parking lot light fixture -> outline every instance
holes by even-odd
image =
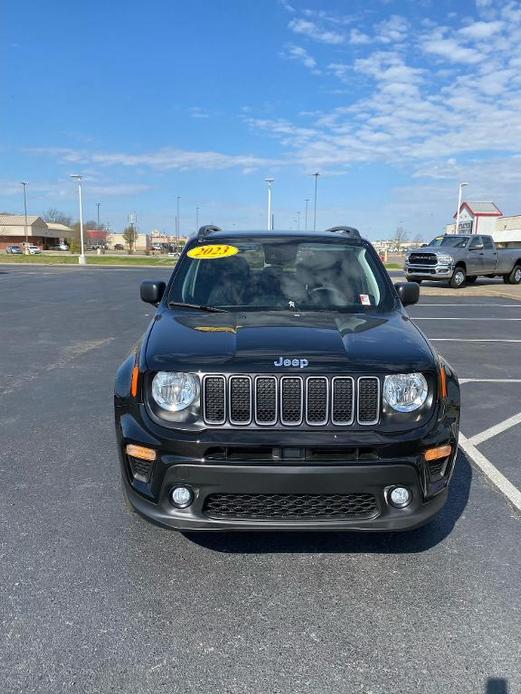
[[[20,181],[23,188],[24,208],[24,220],[25,242],[25,247],[24,252],[27,252],[28,240],[28,231],[27,208],[27,204],[26,191],[27,181]]]
[[[455,233],[458,234],[459,232],[459,226],[460,210],[462,202],[462,191],[464,187],[468,186],[468,183],[464,182],[463,182],[459,184],[458,206],[457,211],[456,222]]]
[[[83,219],[83,214],[82,191],[82,175],[74,174],[70,177],[78,181],[79,212],[80,218],[80,254],[78,259],[79,265],[86,265],[86,257],[84,251],[84,242]]]
[[[315,178],[314,185],[314,212],[313,231],[316,231],[317,208],[317,204],[318,182],[318,178],[321,174],[317,171],[311,175]]]
[[[268,195],[267,224],[267,228],[269,231],[273,229],[272,205],[272,184],[275,179],[273,178],[266,178],[265,180],[268,186],[268,190],[267,191]]]

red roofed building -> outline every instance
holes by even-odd
[[[447,233],[474,234],[493,234],[496,229],[496,224],[497,218],[504,215],[492,201],[466,201],[461,204],[460,210],[458,231],[455,230],[456,225],[452,224],[447,227]],[[456,219],[458,213],[455,213],[452,218]]]

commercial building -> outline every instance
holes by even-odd
[[[467,201],[462,203],[460,210],[458,233],[463,234],[484,234],[491,235],[496,243],[504,247],[519,247],[521,243],[521,215],[507,216],[503,215],[500,209],[491,201]],[[445,232],[449,234],[456,234],[456,223],[446,225]],[[454,214],[454,219],[458,215]]]
[[[24,215],[0,215],[0,250],[4,250],[11,245],[24,245],[27,237],[27,243],[36,245],[44,250],[49,248],[62,242],[68,242],[74,231],[65,225],[49,222],[45,222],[41,217],[35,216],[27,216],[27,228],[26,225],[26,219]]]

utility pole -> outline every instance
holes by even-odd
[[[176,219],[176,252],[178,247],[180,232],[180,221],[179,202],[181,198],[182,197],[178,195],[177,197],[176,206],[176,212],[177,210]]]
[[[268,221],[267,227],[268,231],[273,229],[272,206],[272,183],[274,182],[274,178],[266,178],[265,180],[268,185],[268,190],[267,188],[268,196],[267,222]]]
[[[308,229],[308,209],[309,199],[305,199],[305,215],[304,230],[307,231]]]
[[[312,174],[315,180],[314,187],[314,214],[313,231],[316,231],[316,227],[317,207],[317,200],[318,180],[318,176],[319,178],[320,174],[318,171],[313,174]]]
[[[99,202],[96,203],[97,209],[97,228],[99,231],[100,225],[100,207],[101,203]]]
[[[21,184],[23,188],[24,208],[24,220],[25,234],[25,246],[24,253],[27,253],[28,239],[28,228],[27,211],[27,207],[26,188],[27,182],[23,181],[22,180]]]
[[[83,217],[82,187],[82,176],[75,174],[70,177],[78,181],[79,212],[80,218],[80,254],[78,258],[78,263],[84,265],[86,264],[86,257],[84,251],[84,240]]]

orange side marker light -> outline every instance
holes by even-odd
[[[131,387],[131,394],[133,398],[137,397],[138,387],[139,372],[139,368],[135,365],[132,372]]]
[[[127,444],[126,449],[126,454],[132,457],[151,462],[155,461],[156,457],[156,451],[152,449],[142,446],[134,444]]]
[[[445,445],[429,449],[424,452],[424,459],[427,461],[432,461],[447,457],[451,454],[452,450],[452,445]]]

